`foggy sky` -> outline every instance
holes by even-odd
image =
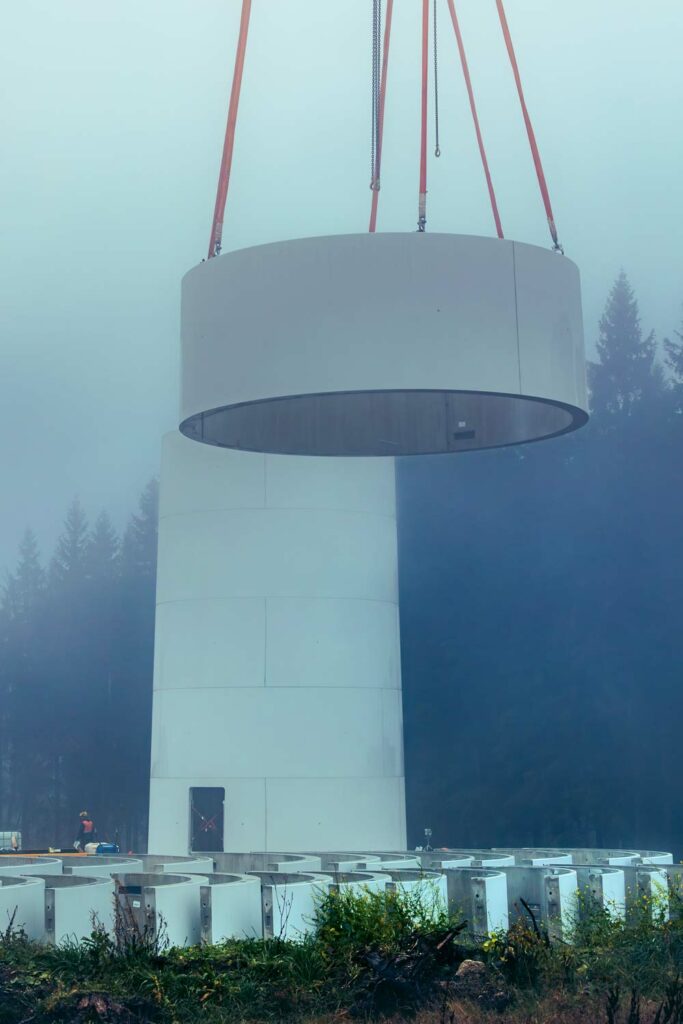
[[[206,255],[239,17],[239,0],[6,0],[0,42],[0,448],[0,569],[14,564],[16,547],[26,524],[36,529],[43,553],[49,555],[67,503],[78,494],[92,518],[105,506],[120,528],[147,479],[157,471],[161,433],[176,426],[179,282],[183,273]],[[591,349],[606,293],[621,266],[628,271],[640,301],[644,325],[661,337],[680,325],[683,296],[680,230],[683,219],[683,135],[681,131],[683,6],[680,0],[571,0],[507,0],[508,16],[545,165],[561,239],[582,272],[587,340]],[[370,0],[255,0],[224,243],[225,250],[288,237],[366,230],[369,207]],[[493,0],[461,0],[458,6],[506,236],[547,246],[547,230]],[[441,159],[430,164],[428,230],[493,234],[493,226],[445,2],[440,10]],[[417,215],[419,0],[396,0],[386,120],[379,230],[414,230]]]

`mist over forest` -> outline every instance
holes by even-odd
[[[576,434],[535,445],[465,455],[402,459],[398,465],[401,617],[409,844],[419,844],[428,826],[436,846],[574,845],[682,849],[679,756],[682,703],[680,610],[683,603],[683,335],[675,330],[660,344],[640,321],[636,298],[624,273],[615,282],[597,330],[597,360],[589,368],[592,420]],[[73,842],[78,812],[85,808],[96,818],[100,834],[138,851],[146,846],[156,561],[157,485],[150,481],[120,538],[105,510],[91,523],[76,499],[67,510],[55,551],[41,553],[30,529],[21,542],[15,567],[4,582],[0,612],[0,827],[22,829],[24,847],[65,846]]]

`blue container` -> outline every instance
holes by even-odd
[[[114,855],[120,853],[120,847],[116,844],[103,842],[98,844],[96,851],[96,855]]]

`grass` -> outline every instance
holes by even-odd
[[[97,930],[84,942],[51,947],[36,946],[10,927],[0,939],[0,1024],[78,1024],[96,1020],[102,1024],[226,1024],[268,1022],[335,1024],[347,1019],[401,1021],[411,1019],[420,1024],[589,1024],[683,1024],[683,916],[677,903],[670,919],[649,900],[642,900],[624,921],[592,905],[580,908],[571,943],[554,943],[532,919],[521,918],[508,932],[492,935],[480,947],[466,943],[463,923],[410,894],[333,892],[322,899],[316,914],[314,933],[302,941],[246,940],[188,949],[162,949],[158,943],[120,932],[113,938]],[[467,973],[457,970],[465,959],[481,962]]]

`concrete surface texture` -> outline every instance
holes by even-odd
[[[496,239],[446,234],[395,233],[332,236],[281,242],[230,253],[199,265],[184,277],[182,303],[182,379],[181,430],[193,439],[240,449],[307,455],[394,455],[467,450],[518,443],[564,433],[586,421],[584,351],[579,274],[571,260],[540,247]]]
[[[394,460],[297,458],[236,452],[198,444],[174,433],[165,438],[161,480],[149,845],[172,854],[187,854],[191,842],[191,787],[224,787],[224,829],[215,849],[296,851],[302,849],[404,848],[405,828]]]

